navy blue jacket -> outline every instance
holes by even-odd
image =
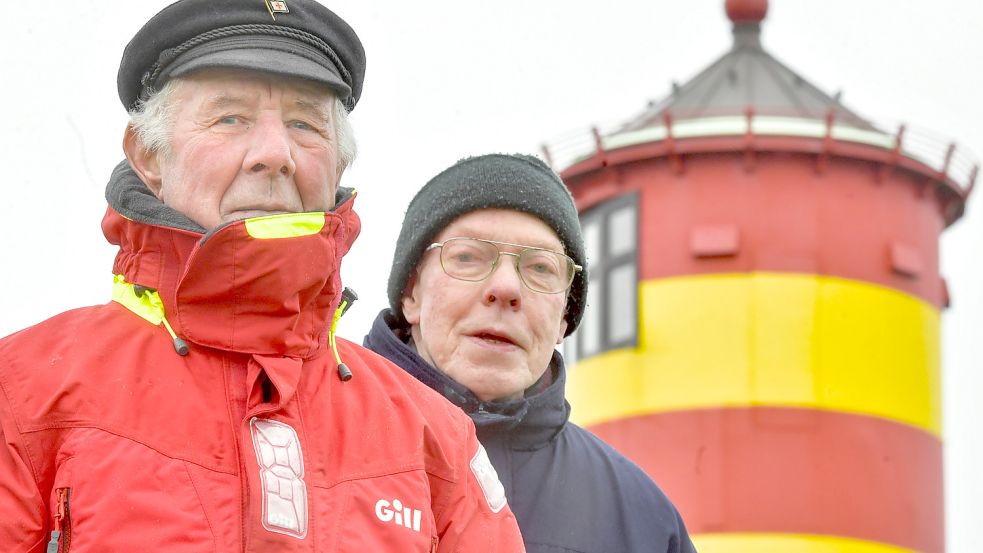
[[[431,366],[396,335],[385,310],[379,314],[364,341],[366,347],[386,357],[463,409],[474,421],[479,439],[484,446],[504,486],[509,504],[518,521],[528,553],[691,553],[695,551],[679,513],[655,483],[639,467],[588,431],[568,421],[571,408],[564,395],[565,373],[561,355],[554,353],[550,369],[539,382],[528,390],[523,399],[503,402],[482,402],[467,389]]]

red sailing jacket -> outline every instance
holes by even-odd
[[[327,336],[340,294],[339,264],[358,232],[359,224],[348,199],[332,213],[283,215],[230,223],[207,235],[130,220],[110,207],[102,224],[108,240],[121,246],[115,264],[114,302],[70,311],[0,340],[0,551],[41,552],[53,541],[61,552],[153,551],[158,552],[302,551],[309,552],[522,552],[521,538],[496,476],[467,416],[403,371],[363,348],[338,339],[338,355],[355,376],[343,383]],[[168,327],[188,344],[188,354],[179,356]]]

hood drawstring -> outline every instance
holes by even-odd
[[[348,310],[354,301],[358,299],[357,295],[351,288],[345,287],[343,290],[340,303],[333,316],[332,322],[329,333],[329,341],[334,357],[338,364],[337,369],[340,379],[344,382],[350,381],[354,374],[346,364],[342,362],[337,348],[336,335],[337,326],[340,319]]]
[[[165,316],[163,303],[156,290],[140,285],[128,283],[122,275],[114,275],[114,281],[112,299],[154,325],[163,325],[166,330],[172,338],[175,351],[181,356],[185,356],[189,353],[190,349],[187,343],[175,333]],[[342,362],[337,348],[336,333],[339,320],[357,299],[357,295],[352,289],[345,287],[342,293],[340,303],[333,316],[329,334],[329,341],[334,357],[338,364],[337,369],[340,379],[347,382],[354,376],[348,365]]]
[[[171,337],[175,351],[182,356],[186,356],[190,350],[188,344],[175,333],[165,316],[163,303],[157,291],[151,288],[135,284],[128,283],[122,275],[114,275],[112,299],[156,326],[162,324]]]

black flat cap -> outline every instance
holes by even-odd
[[[348,24],[330,10],[313,0],[180,0],[164,9],[147,22],[131,40],[124,51],[118,74],[118,92],[124,107],[129,110],[153,91],[158,90],[170,79],[204,68],[228,68],[258,71],[323,83],[337,94],[351,112],[360,97],[365,67],[365,54],[359,38]]]

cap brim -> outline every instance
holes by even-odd
[[[303,79],[323,84],[335,92],[338,98],[347,101],[351,94],[351,88],[342,78],[334,65],[327,57],[304,44],[288,39],[266,36],[239,36],[230,38],[214,40],[184,52],[162,72],[156,82],[161,83],[171,78],[183,76],[204,69],[218,69],[223,68],[255,71],[294,78]]]

